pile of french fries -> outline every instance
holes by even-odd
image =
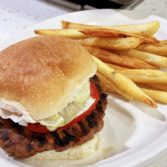
[[[95,26],[64,21],[62,21],[62,29],[43,29],[35,30],[35,33],[39,35],[58,35],[73,39],[77,41],[85,47],[92,56],[97,65],[97,74],[101,81],[102,87],[104,91],[111,93],[116,93],[122,96],[128,100],[137,100],[155,108],[157,107],[157,102],[167,104],[167,72],[161,69],[167,68],[167,40],[160,41],[154,37],[160,26],[159,22],[155,21],[141,24],[119,25],[109,26]]]

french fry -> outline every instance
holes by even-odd
[[[117,93],[124,97],[126,99],[130,101],[131,99],[132,101],[132,97],[128,95],[123,92],[115,85],[111,82],[104,76],[100,73],[96,73],[96,74],[100,80],[101,85],[104,92],[113,93]]]
[[[107,65],[117,71],[124,70],[128,69],[128,68],[121,66],[116,65],[114,64],[106,63]]]
[[[129,32],[132,33],[141,35],[146,36],[153,36],[158,30],[160,26],[160,25],[159,21],[151,21],[153,22],[144,23],[136,24],[122,25],[118,25],[112,26],[112,28],[117,29],[121,31]]]
[[[167,104],[167,92],[162,91],[158,90],[148,89],[142,88],[143,93],[144,92],[154,100],[161,103],[166,104]]]
[[[80,40],[79,42],[84,45],[89,46],[99,47],[100,48],[112,50],[118,50],[131,49],[135,48],[141,44],[142,40],[138,38],[132,37],[128,37],[124,38],[88,38]]]
[[[150,22],[146,23],[137,24],[121,25],[105,26],[95,26],[83,24],[80,24],[66,21],[62,21],[62,28],[69,28],[76,29],[85,28],[100,27],[104,28],[113,29],[126,32],[137,34],[145,36],[153,36],[158,30],[160,26],[160,23],[157,21]]]
[[[108,93],[117,93],[121,95],[126,99],[131,100],[131,97],[130,97],[120,90],[111,82],[105,77],[101,74],[99,73],[95,74],[99,77],[100,81],[103,91],[107,92]],[[157,102],[164,103],[162,104],[167,104],[167,92],[163,91],[155,90],[146,88],[142,88],[140,89],[144,92],[154,100]]]
[[[146,104],[151,106],[152,107],[156,108],[157,106],[156,102],[153,100],[147,95],[134,83],[126,77],[121,74],[114,71],[115,70],[111,68],[104,63],[96,57],[92,56],[97,66],[97,71],[103,75],[111,82],[115,85],[123,92],[128,95],[132,97],[133,99],[138,100]]]
[[[158,42],[161,44],[162,45],[167,45],[167,40],[163,40]]]
[[[158,84],[150,83],[152,84],[146,83],[143,84],[141,83],[136,84],[140,86],[140,87],[149,88],[157,90],[166,91],[167,93],[167,84]]]
[[[165,72],[157,70],[141,69],[132,69],[128,70],[124,70],[120,71],[122,75],[123,74],[124,75],[133,81],[139,83],[150,83],[167,84],[167,72]]]
[[[88,37],[88,36],[85,35],[79,31],[75,29],[37,29],[39,30],[35,30],[35,33],[39,35],[58,35],[71,38],[76,39],[80,39]]]
[[[159,44],[155,45],[149,44],[143,44],[138,47],[139,50],[155,54],[163,56],[167,56],[167,44]]]
[[[159,42],[156,39],[151,37],[138,35],[133,33],[119,31],[117,30],[104,28],[90,27],[92,28],[79,29],[80,32],[86,35],[96,37],[108,38],[123,37],[134,37],[138,38],[142,40],[142,43],[154,43],[152,44]]]
[[[117,30],[108,29],[92,27],[90,28],[85,28],[87,29],[81,28],[83,29],[79,29],[80,32],[86,35],[96,37],[109,38],[122,37],[126,37],[131,35],[127,35],[125,32],[121,32]]]
[[[127,50],[119,52],[121,53],[128,56],[138,58],[146,62],[158,67],[162,67],[167,68],[167,58],[165,57],[160,56],[155,54],[145,52],[134,49],[130,49],[132,50]]]
[[[97,57],[103,61],[107,63],[115,64],[121,66],[129,68],[139,69],[143,68],[144,69],[156,69],[153,66],[147,63],[142,60],[135,58],[133,58],[126,56],[119,55],[108,51],[93,47],[86,47],[87,50],[93,55]]]

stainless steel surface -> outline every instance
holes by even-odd
[[[79,1],[75,0],[47,0],[55,3],[56,3],[56,4],[64,6],[73,10],[84,10],[100,8],[104,8],[119,9],[131,9],[143,1],[144,0],[101,0],[97,1],[85,0],[77,0]]]
[[[129,4],[137,1],[141,1],[139,0],[109,0],[111,1],[122,4]]]
[[[85,5],[83,8],[83,10],[87,10],[96,9],[95,7],[89,5]]]
[[[59,5],[61,5],[65,7],[69,8],[73,10],[81,10],[82,8],[82,6],[78,4],[66,1],[67,0],[48,0],[55,3]]]
[[[126,7],[124,8],[131,10],[138,6],[138,5],[144,1],[145,0],[139,0],[137,1],[133,2],[135,3],[130,4]]]

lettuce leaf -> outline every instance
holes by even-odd
[[[76,117],[83,107],[85,103],[85,102],[90,96],[90,82],[88,81],[82,85],[81,89],[75,98],[73,102],[68,104],[62,111],[55,115],[49,118],[45,119],[41,121],[40,120],[40,124],[44,125],[51,131],[53,131],[59,127],[63,126],[69,122]]]

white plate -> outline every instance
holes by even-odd
[[[167,106],[163,105],[158,105],[158,111],[155,111],[145,106],[141,108],[138,103],[128,103],[118,98],[111,97],[110,95],[109,100],[109,104],[108,108],[106,112],[104,133],[101,141],[105,146],[105,151],[101,152],[93,156],[88,159],[81,161],[35,161],[31,162],[27,161],[22,162],[11,159],[13,158],[6,157],[2,152],[0,155],[0,162],[1,166],[8,166],[12,167],[17,166],[22,166],[27,163],[39,166],[69,166],[80,165],[97,166],[110,167],[108,166],[119,167],[134,166],[140,163],[145,161],[154,156],[166,148],[167,148]],[[167,33],[165,33],[167,25],[167,21],[163,19],[153,15],[149,16],[142,15],[141,13],[136,13],[132,11],[116,11],[107,9],[105,10],[96,10],[77,12],[68,14],[50,19],[40,23],[34,26],[19,34],[14,36],[10,39],[0,44],[0,49],[4,48],[15,42],[34,36],[33,30],[39,28],[56,28],[60,27],[60,20],[67,20],[77,22],[95,24],[106,25],[119,24],[136,23],[140,23],[148,21],[159,20],[161,24],[160,30],[157,34],[158,39],[163,39],[167,38]],[[159,118],[160,119],[155,119],[155,115]],[[145,114],[142,110],[143,110],[149,114]]]

